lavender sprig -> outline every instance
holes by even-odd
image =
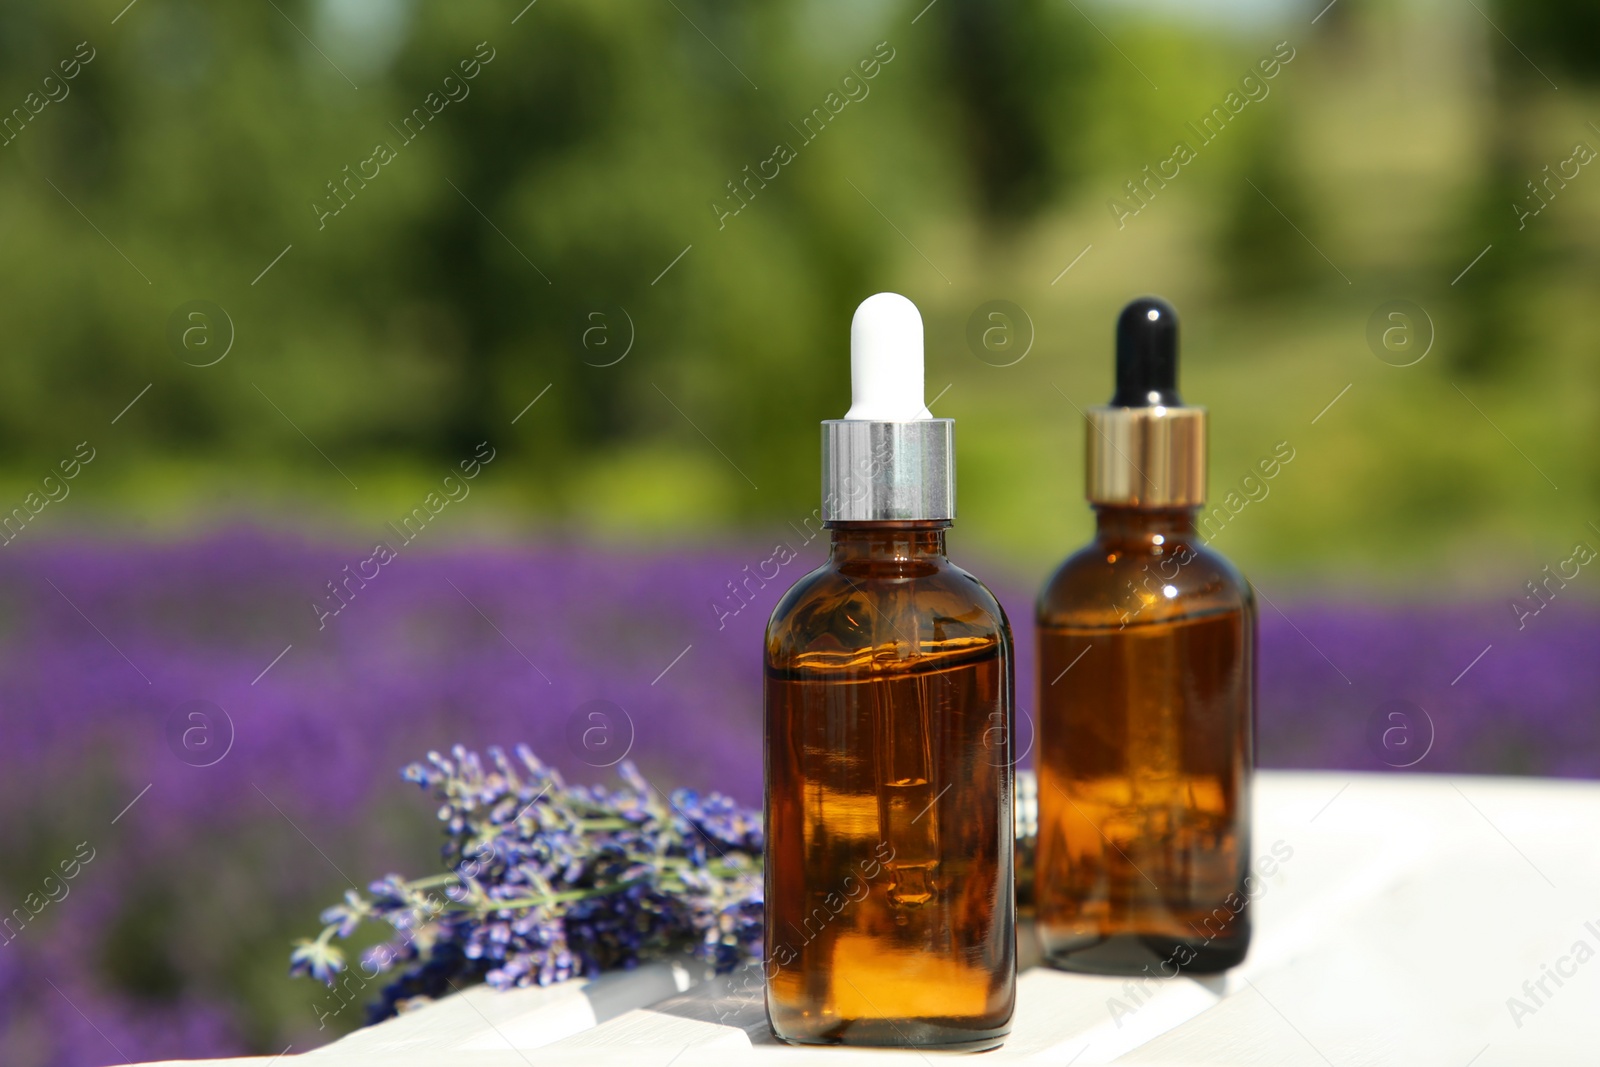
[[[409,881],[394,873],[370,885],[368,897],[352,890],[320,916],[325,925],[317,938],[298,940],[291,955],[291,974],[307,974],[332,986],[348,965],[338,944],[368,921],[387,922],[396,935],[362,955],[368,976],[404,967],[369,1011],[369,1022],[386,1018],[415,997],[434,997],[479,980],[500,988],[547,984],[689,950],[724,971],[762,953],[761,817],[717,793],[704,797],[683,788],[665,798],[628,761],[618,765],[623,789],[569,786],[525,746],[517,746],[514,759],[491,746],[486,764],[476,753],[456,745],[448,759],[435,752],[402,772],[441,802],[437,815],[447,838],[441,854],[448,872]]]

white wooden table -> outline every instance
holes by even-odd
[[[1002,1049],[981,1055],[984,1063],[1196,1065],[1226,1064],[1468,1066],[1600,1064],[1600,783],[1493,778],[1264,772],[1258,778],[1255,849],[1259,855],[1280,841],[1294,850],[1255,901],[1256,932],[1247,963],[1224,976],[1153,981],[1137,994],[1120,979],[1069,975],[1034,966],[1021,973],[1015,1031]],[[679,965],[660,964],[591,981],[501,994],[480,986],[305,1054],[204,1062],[279,1067],[665,1067],[669,1064],[842,1064],[929,1061],[946,1053],[788,1049],[769,1037],[758,998],[747,997],[738,977],[709,978]]]

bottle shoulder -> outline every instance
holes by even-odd
[[[1009,652],[1011,640],[1008,621],[1000,603],[983,583],[970,573],[946,560],[938,564],[839,566],[830,561],[801,578],[779,599],[767,626],[765,643],[769,667],[784,667],[823,648],[843,656],[915,642],[921,655],[940,653],[977,653],[996,645]]]
[[[1255,612],[1254,592],[1242,572],[1222,555],[1196,539],[1170,540],[1160,545],[1142,541],[1107,543],[1096,539],[1063,562],[1046,583],[1037,602],[1038,623],[1047,626],[1128,626],[1224,611]]]

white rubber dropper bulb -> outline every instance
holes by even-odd
[[[924,402],[924,347],[923,324],[915,304],[899,294],[884,292],[869,297],[858,306],[851,325],[852,404],[844,419],[895,422],[933,419]]]

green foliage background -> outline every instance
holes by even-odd
[[[660,543],[778,532],[816,507],[817,422],[846,408],[848,316],[866,294],[896,288],[919,302],[928,324],[928,395],[961,426],[962,529],[968,546],[1032,576],[1086,534],[1079,408],[1109,393],[1109,328],[1122,301],[1147,291],[1173,299],[1186,319],[1185,395],[1214,410],[1212,480],[1221,488],[1286,439],[1298,458],[1223,537],[1246,566],[1332,583],[1354,573],[1502,587],[1591,534],[1600,470],[1590,433],[1600,392],[1595,360],[1600,181],[1587,166],[1520,230],[1513,202],[1579,141],[1600,147],[1591,11],[1574,2],[1482,9],[1435,0],[1342,0],[1334,5],[1108,5],[1047,0],[813,1],[784,3],[338,0],[12,2],[0,10],[0,108],[18,106],[84,40],[96,58],[0,152],[0,488],[16,500],[85,437],[103,456],[31,538],[94,524],[160,534],[241,516],[309,531],[373,529],[408,509],[480,439],[506,449],[473,527],[513,538],[577,533]],[[1296,56],[1199,156],[1120,229],[1108,205],[1283,40]],[[311,204],[444,81],[484,41],[496,58],[323,229]],[[1364,339],[1372,311],[1396,297],[1418,302],[1438,333],[1427,359],[1404,369],[1378,361]],[[225,307],[237,334],[226,360],[208,368],[185,365],[166,339],[173,310],[197,298]],[[996,368],[967,347],[968,319],[992,298],[1025,308],[1035,339],[1021,363]],[[793,130],[882,41],[895,56],[810,144]],[[799,153],[738,215],[720,221],[712,203],[784,141]],[[623,308],[636,334],[627,358],[609,367],[580,338],[598,320],[623,341]]]

